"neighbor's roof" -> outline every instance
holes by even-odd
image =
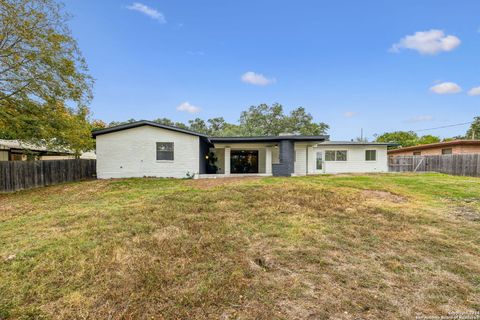
[[[124,124],[99,130],[94,131],[91,135],[95,138],[96,136],[105,134],[124,130],[144,126],[150,126],[183,133],[197,136],[202,137],[207,137],[207,135],[189,130],[176,127],[172,126],[165,125],[150,121],[142,120],[141,121],[131,122],[133,123]]]
[[[443,142],[437,143],[427,144],[401,148],[389,150],[388,153],[390,154],[401,153],[407,151],[414,151],[434,148],[445,147],[459,146],[470,145],[480,146],[480,140],[454,140],[452,141]]]
[[[19,140],[8,140],[0,139],[0,150],[5,149],[3,150],[10,149],[26,150],[37,151],[51,152],[62,153],[74,153],[68,150],[57,149],[47,148],[46,146],[42,145],[37,145],[29,143],[24,142]]]
[[[377,142],[366,142],[346,141],[325,141],[319,144],[322,145],[330,145],[334,146],[336,145],[341,146],[350,145],[369,146],[394,146],[399,145],[395,143]]]
[[[281,135],[279,136],[267,136],[241,137],[237,136],[233,137],[210,137],[210,141],[213,143],[231,143],[240,142],[238,143],[244,142],[248,143],[257,142],[278,142],[283,140],[306,141],[325,141],[330,137],[327,135],[310,136],[296,135]]]

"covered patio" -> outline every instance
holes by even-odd
[[[229,176],[272,176],[272,164],[279,163],[279,158],[278,145],[270,143],[266,144],[234,144],[232,143],[228,144],[216,143],[214,147],[210,148],[209,153],[205,156],[207,161],[207,173],[199,176],[201,178],[213,178]]]

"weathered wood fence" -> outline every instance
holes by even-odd
[[[455,175],[480,177],[480,154],[457,154],[455,155],[440,155],[418,156],[397,156],[389,158],[389,171],[394,172],[437,172]]]
[[[66,182],[77,181],[87,179],[92,179],[96,177],[96,160],[78,159],[69,159],[67,160],[53,160],[31,161],[0,161],[0,192],[10,192],[19,190],[51,185]]]

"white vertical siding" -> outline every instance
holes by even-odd
[[[307,172],[307,144],[295,143],[295,156],[294,171],[294,175],[305,175]]]
[[[99,179],[112,178],[153,176],[158,177],[166,177],[185,178],[187,173],[199,173],[199,137],[192,135],[165,129],[148,126],[141,127],[133,128],[96,136],[97,163],[97,175]],[[156,142],[174,142],[174,161],[156,161]]]

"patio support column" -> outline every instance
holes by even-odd
[[[230,147],[225,147],[224,162],[225,160],[224,167],[224,174],[226,175],[230,175],[231,171],[230,165],[231,161],[230,159],[231,157],[231,151]]]
[[[271,147],[266,147],[265,158],[265,166],[266,164],[265,173],[268,174],[272,174],[272,152]]]

